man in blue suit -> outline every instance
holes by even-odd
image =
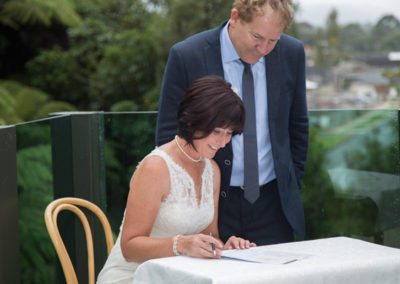
[[[242,99],[242,75],[244,68],[244,62],[250,64],[253,75],[257,134],[259,198],[254,202],[249,202],[244,196],[244,167],[243,134],[233,137],[232,142],[223,149],[219,150],[215,158],[221,170],[221,184],[218,215],[220,236],[224,242],[231,235],[239,236],[261,245],[293,241],[295,233],[300,236],[305,235],[304,212],[300,196],[300,185],[304,172],[308,143],[308,119],[305,86],[305,57],[303,44],[298,40],[282,33],[293,19],[293,8],[291,0],[235,0],[231,12],[230,19],[217,28],[194,35],[176,44],[171,48],[163,80],[156,131],[156,144],[160,145],[171,140],[176,133],[177,118],[177,109],[185,90],[195,79],[210,74],[219,75],[232,84],[232,87]]]

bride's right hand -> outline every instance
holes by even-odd
[[[179,253],[185,255],[193,257],[208,258],[220,258],[223,246],[222,242],[216,239],[211,236],[203,234],[197,234],[195,235],[182,235],[178,240],[177,245],[177,249]],[[212,248],[211,243],[215,245],[215,256]]]

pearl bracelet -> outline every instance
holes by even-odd
[[[173,237],[173,242],[172,249],[175,256],[177,256],[182,255],[178,252],[177,248],[177,244],[178,240],[181,235],[177,235]]]

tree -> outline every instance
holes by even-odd
[[[326,57],[327,53],[327,42],[324,38],[324,33],[322,29],[318,28],[315,34],[315,40],[316,44],[314,57],[315,57],[314,61],[315,61],[317,67],[325,67],[328,65],[328,61]]]
[[[398,30],[394,30],[391,32],[382,37],[380,43],[380,48],[383,50],[391,51],[395,51],[400,50],[400,30],[396,29]]]
[[[328,16],[326,24],[326,36],[328,51],[328,60],[331,66],[335,64],[339,61],[340,57],[340,53],[339,49],[340,45],[340,27],[337,22],[337,18],[338,14],[336,9],[332,9],[332,10]]]
[[[155,43],[151,34],[134,30],[126,31],[120,35],[111,43],[105,47],[101,60],[98,63],[96,70],[90,78],[89,84],[92,103],[97,102],[96,108],[107,110],[116,102],[124,100],[132,100],[136,105],[141,106],[139,110],[154,109],[157,101],[145,101],[145,98],[151,95],[152,90],[157,81],[156,75],[157,57],[154,56],[156,53]]]
[[[149,29],[153,13],[147,10],[142,1],[137,0],[129,1],[110,1],[104,0],[102,6],[94,11],[86,11],[87,14],[81,25],[68,29],[68,46],[63,48],[57,47],[43,51],[37,56],[27,63],[29,82],[36,87],[43,89],[55,98],[74,104],[82,110],[109,110],[111,106],[121,100],[133,100],[143,110],[155,108],[154,89],[158,87],[158,75],[159,57],[154,36]]]
[[[228,20],[232,6],[232,0],[211,0],[207,1],[187,0],[165,0],[163,1],[157,1],[160,12],[159,14],[161,17],[155,24],[154,28],[161,42],[165,44],[166,52],[168,52],[169,48],[172,44],[198,32],[214,27],[223,23],[223,21]]]
[[[19,122],[32,120],[44,117],[49,113],[48,111],[54,112],[63,111],[71,111],[77,109],[72,105],[64,102],[54,101],[51,100],[49,95],[42,91],[41,90],[24,85],[15,81],[0,81],[0,124],[14,124]]]
[[[355,53],[371,51],[372,47],[370,43],[370,38],[369,34],[360,24],[356,23],[351,23],[346,25],[341,29],[340,38],[340,42],[341,48],[345,54],[349,54]]]
[[[337,22],[337,18],[338,14],[336,9],[333,9],[328,16],[326,24],[326,32],[328,44],[329,48],[333,49],[337,49],[339,45],[340,28]]]
[[[392,44],[393,40],[398,40],[398,32],[400,28],[400,21],[393,15],[386,15],[379,19],[373,28],[372,35],[374,39],[372,42],[376,50],[380,50],[382,49],[386,50],[391,49],[384,45]],[[396,45],[399,46],[399,44]]]
[[[316,32],[315,28],[310,24],[306,22],[302,22],[304,23],[297,23],[297,30],[298,34],[297,37],[302,40],[305,44],[313,45],[317,44],[315,36]]]

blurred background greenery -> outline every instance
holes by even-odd
[[[219,25],[229,16],[232,0],[56,0],[1,0],[0,5],[0,124],[11,124],[46,117],[48,113],[57,111],[88,110],[118,111],[155,110],[157,106],[160,84],[169,49],[172,44],[194,33]],[[384,15],[373,25],[353,23],[339,26],[337,10],[332,9],[323,27],[316,27],[307,22],[294,22],[287,32],[303,40],[307,46],[313,46],[313,52],[310,59],[316,67],[322,68],[333,65],[354,55],[371,54],[371,52],[400,50],[400,21],[393,15]],[[400,78],[400,69],[392,69],[384,75],[392,80]],[[302,8],[296,3],[297,10]]]

